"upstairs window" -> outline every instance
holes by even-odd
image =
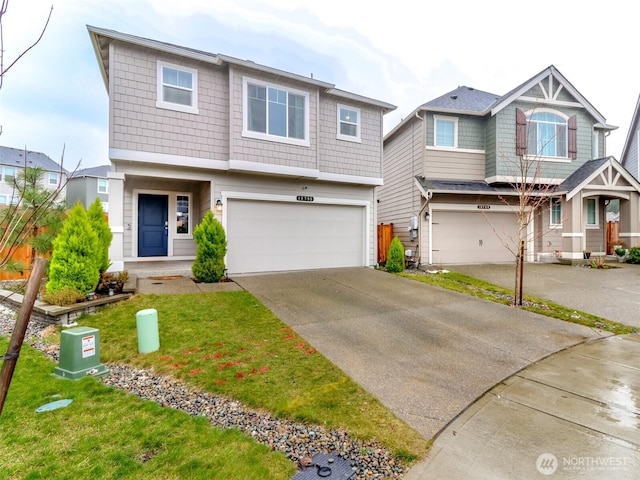
[[[337,135],[337,139],[351,141],[360,142],[361,118],[360,109],[346,106],[338,104],[337,109],[337,120],[338,124]]]
[[[197,71],[190,68],[174,65],[162,62],[158,62],[158,99],[156,103],[156,107],[175,110],[190,113],[198,113],[197,102]]]
[[[558,226],[562,225],[562,206],[560,197],[551,197],[550,214],[550,226]]]
[[[99,178],[98,180],[97,178],[97,193],[102,194],[108,194],[108,180],[103,178]]]
[[[434,118],[434,146],[441,147],[457,148],[458,144],[458,119],[454,117],[445,117],[436,115]]]
[[[308,146],[308,104],[309,98],[308,93],[245,78],[244,83],[244,122],[243,135],[249,137]]]
[[[575,115],[568,118],[560,114],[549,111],[534,110],[526,114],[521,109],[516,109],[516,154],[553,158],[577,158],[577,119]]]
[[[48,175],[48,184],[51,186],[57,186],[59,182],[59,174],[56,172],[49,172]]]

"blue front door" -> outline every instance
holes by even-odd
[[[167,256],[168,218],[168,195],[139,194],[138,199],[138,257],[163,256]]]

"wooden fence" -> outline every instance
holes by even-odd
[[[12,256],[15,261],[19,261],[23,263],[28,266],[30,265],[31,257],[31,245],[24,245],[17,248]],[[14,273],[0,270],[0,280],[10,280],[27,279],[29,276],[29,271],[27,268],[22,274],[18,272]],[[4,250],[0,252],[0,258],[4,258],[5,252]]]
[[[620,223],[616,221],[617,222],[613,222],[609,221],[611,222],[607,222],[606,237],[606,255],[614,255],[613,247],[616,242],[619,238]],[[626,247],[630,247],[629,245]]]
[[[377,226],[377,260],[378,264],[382,264],[386,263],[388,251],[393,237],[393,224],[381,224]]]

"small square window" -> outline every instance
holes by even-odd
[[[350,107],[342,105],[337,105],[337,139],[351,141],[360,142],[361,138],[360,136],[361,126],[361,114],[360,109],[354,107]]]
[[[158,78],[157,80],[158,86],[156,106],[160,108],[182,111],[188,113],[198,113],[197,98],[197,70],[186,67],[179,66],[162,62],[158,62],[157,74]]]
[[[56,172],[49,172],[48,177],[48,184],[51,186],[57,186],[59,182],[59,174]]]
[[[16,175],[16,168],[14,167],[6,167],[6,165],[3,169],[3,181],[7,183],[10,183],[15,179]]]
[[[434,145],[440,147],[458,148],[458,119],[454,117],[450,117],[434,116]]]

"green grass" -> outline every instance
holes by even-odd
[[[255,442],[235,429],[227,430],[212,428],[204,417],[193,417],[176,410],[163,408],[156,404],[105,386],[93,377],[76,381],[60,379],[51,375],[54,365],[47,357],[25,345],[22,350],[0,420],[0,479],[71,479],[84,478],[107,479],[266,479],[287,479],[296,473],[295,466],[283,455]],[[68,407],[48,412],[36,413],[36,408],[57,399],[73,399]],[[0,336],[0,352],[6,352],[7,340]]]
[[[429,274],[400,273],[401,276],[425,283],[507,305],[513,305],[513,290],[498,286],[469,276],[454,272]],[[638,329],[584,312],[573,309],[539,298],[528,295],[523,295],[524,305],[517,308],[566,321],[604,330],[617,334],[636,333]]]

